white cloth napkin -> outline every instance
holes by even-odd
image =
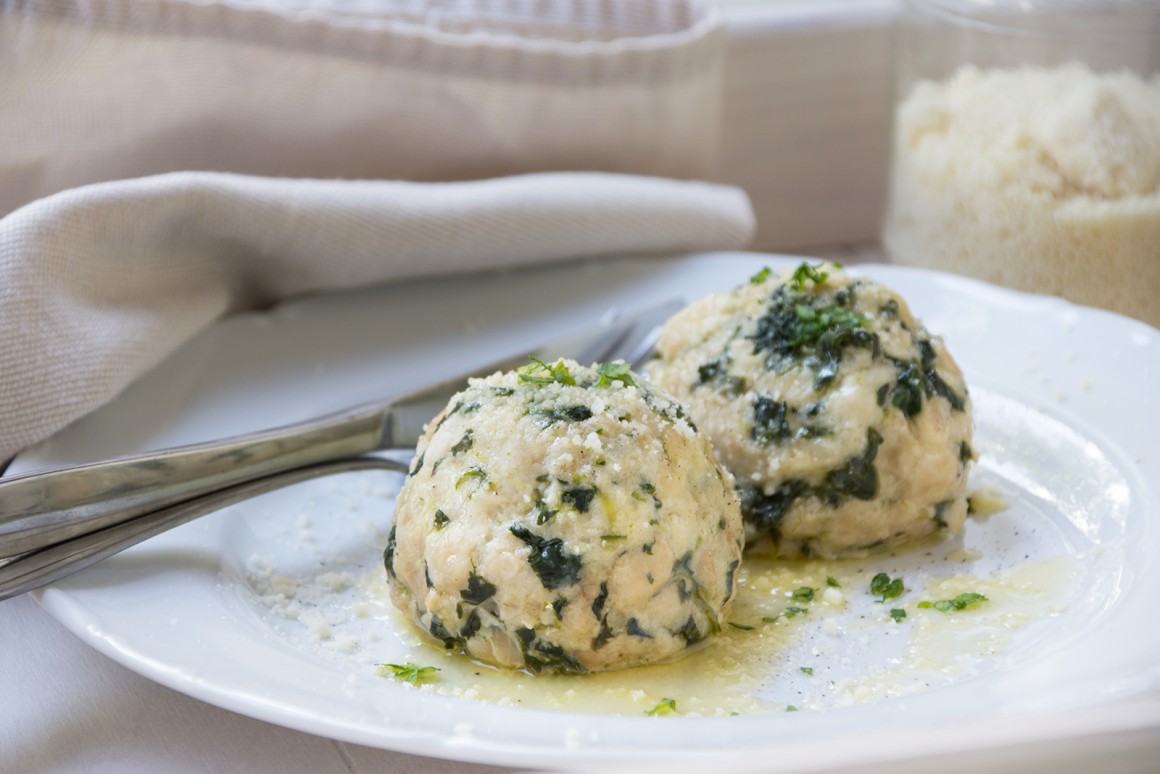
[[[718,145],[725,38],[722,19],[712,0],[555,0],[546,3],[493,0],[18,0],[0,5],[0,462],[94,408],[218,315],[298,293],[408,277],[620,252],[738,247],[746,243],[753,223],[746,199],[736,191],[655,178],[711,179]],[[534,176],[552,170],[621,174]]]
[[[280,177],[443,181],[487,178],[549,170],[592,170],[695,179],[711,178],[718,149],[725,42],[723,21],[712,0],[518,0],[13,0],[0,5],[0,216],[41,197],[90,183],[195,169]]]
[[[275,179],[217,173],[186,172],[98,184],[66,191],[30,204],[0,220],[0,460],[45,437],[115,396],[123,387],[217,317],[234,310],[262,306],[289,295],[427,275],[490,269],[619,253],[690,251],[744,247],[755,227],[747,197],[737,189],[703,183],[600,173],[549,173],[458,183]]]

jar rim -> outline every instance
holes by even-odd
[[[1160,38],[1160,0],[906,0],[906,5],[940,16],[947,22],[991,32],[1023,37],[1079,37],[1088,38],[1105,37]]]

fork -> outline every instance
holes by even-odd
[[[671,300],[542,346],[532,353],[504,359],[470,373],[407,394],[273,430],[82,465],[0,479],[0,601],[60,579],[164,531],[250,497],[313,478],[345,472],[376,469],[407,473],[410,464],[371,452],[413,449],[425,425],[470,378],[527,364],[529,355],[547,361],[563,356],[584,362],[622,359],[636,367],[649,355],[661,324],[684,303]]]

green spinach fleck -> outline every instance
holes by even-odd
[[[433,636],[441,641],[446,649],[451,650],[458,648],[462,648],[465,644],[464,639],[451,633],[447,628],[439,616],[432,614],[428,628],[429,631]]]
[[[937,395],[946,399],[954,411],[964,411],[966,404],[965,398],[954,391],[942,378],[935,366],[936,354],[929,340],[923,339],[918,342],[923,370],[924,385],[927,396]]]
[[[788,405],[783,401],[777,401],[767,395],[759,395],[753,405],[753,426],[750,432],[751,439],[760,445],[765,446],[774,441],[782,441],[788,438],[792,433],[787,417]]]
[[[874,463],[879,447],[883,440],[882,436],[873,428],[868,428],[867,433],[867,444],[862,454],[850,460],[842,467],[831,471],[827,474],[824,490],[821,494],[826,501],[836,505],[843,497],[848,496],[863,500],[873,499],[878,494],[878,475]]]
[[[604,614],[604,607],[607,601],[609,593],[608,587],[606,581],[602,581],[600,587],[598,595],[594,598],[591,609],[595,618],[602,621]]]
[[[465,452],[471,449],[474,441],[473,436],[473,430],[469,429],[460,440],[455,445],[451,447],[451,454],[456,455]]]
[[[528,558],[528,562],[546,589],[554,589],[578,582],[582,564],[581,557],[567,553],[562,539],[556,538],[546,539],[536,535],[521,525],[512,525],[510,532],[533,549]]]
[[[974,459],[974,451],[967,441],[961,441],[959,449],[959,459],[964,464]]]
[[[945,528],[949,526],[946,516],[946,510],[954,504],[954,499],[946,499],[935,504],[933,511],[933,519],[939,526]]]
[[[536,511],[536,525],[542,526],[548,523],[559,511],[549,509],[542,498],[537,498],[535,505]]]
[[[748,522],[754,525],[758,530],[768,533],[776,544],[781,538],[780,524],[785,514],[797,498],[806,494],[810,488],[806,482],[798,479],[791,479],[781,483],[774,492],[767,494],[757,487],[746,485],[739,489],[742,512]]]
[[[460,636],[465,642],[476,634],[482,626],[482,621],[477,608],[472,608],[464,625],[460,631]]]
[[[642,628],[637,619],[634,617],[629,619],[626,625],[626,632],[630,635],[652,640],[655,636]]]
[[[516,630],[516,635],[521,645],[526,665],[530,671],[537,674],[543,671],[547,671],[567,673],[583,673],[588,670],[560,646],[539,639],[532,628],[523,627]]]
[[[683,626],[672,634],[682,636],[685,641],[687,647],[700,642],[705,639],[705,635],[697,624],[693,616],[690,616]]]
[[[478,605],[495,595],[497,590],[496,586],[479,575],[473,572],[469,576],[467,588],[463,589],[460,593],[461,598],[468,603]]]
[[[731,356],[726,352],[714,359],[705,363],[698,368],[698,381],[692,386],[711,386],[724,393],[735,396],[741,394],[745,390],[746,381],[744,377],[736,375],[730,375],[728,369],[732,362]]]
[[[588,513],[592,501],[598,491],[596,487],[587,487],[575,486],[565,489],[560,495],[560,501],[571,505],[578,511],[582,513]]]
[[[591,418],[594,414],[589,407],[582,405],[574,405],[570,406],[550,406],[537,409],[536,414],[547,419],[549,425],[559,422],[580,422]]]
[[[655,485],[647,481],[642,481],[637,488],[631,495],[635,500],[644,501],[651,498],[655,509],[661,509],[662,503],[656,495],[656,489]]]
[[[385,569],[391,577],[397,577],[393,565],[397,542],[397,525],[393,524],[392,525],[383,555]]]
[[[865,329],[865,318],[839,301],[827,304],[813,295],[792,292],[785,284],[772,293],[766,313],[758,319],[754,333],[749,337],[754,343],[754,353],[765,355],[765,364],[768,370],[785,370],[796,364],[804,364],[815,371],[814,390],[821,390],[830,384],[836,376],[844,350],[850,347],[870,348],[873,358],[879,355],[878,336]],[[841,299],[849,304],[848,294]]]

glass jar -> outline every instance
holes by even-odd
[[[1160,327],[1160,0],[903,0],[896,37],[896,97],[889,205],[882,238],[886,254],[892,262],[956,272],[1027,291],[1052,294],[1126,314]]]

